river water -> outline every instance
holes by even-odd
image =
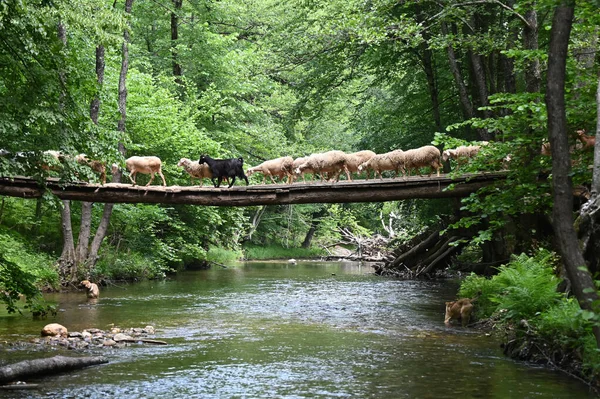
[[[57,317],[41,321],[20,317],[0,317],[0,340],[9,342],[37,337],[42,327],[49,322],[59,322],[72,331],[81,331],[86,328],[110,329],[113,324],[122,328],[152,326],[157,330],[154,338],[167,341],[168,346],[134,345],[124,348],[97,348],[86,353],[107,356],[109,364],[30,381],[39,383],[39,389],[26,391],[0,391],[0,398],[397,398],[592,398],[585,385],[558,372],[513,361],[503,356],[497,339],[472,329],[443,325],[444,301],[454,299],[458,283],[449,281],[424,282],[391,280],[373,275],[371,267],[355,263],[333,262],[300,262],[295,265],[273,262],[249,262],[225,268],[184,272],[164,281],[149,281],[130,285],[103,287],[97,304],[88,304],[82,292],[47,295],[62,309]],[[2,362],[59,354],[75,355],[63,349],[49,348],[43,353],[5,344],[0,346]]]

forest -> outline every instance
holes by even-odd
[[[185,205],[110,204],[60,200],[49,193],[36,200],[2,196],[0,204],[0,300],[13,312],[22,293],[34,313],[47,311],[40,299],[40,290],[72,286],[83,279],[130,280],[159,278],[179,270],[240,259],[285,258],[327,255],[334,245],[357,243],[380,235],[390,242],[389,251],[416,245],[414,240],[435,232],[436,237],[454,237],[446,243],[458,249],[451,265],[486,274],[511,260],[510,256],[548,251],[557,254],[556,271],[566,281],[588,320],[598,320],[595,278],[600,268],[600,244],[597,216],[600,169],[600,150],[586,144],[598,134],[598,1],[515,0],[435,1],[207,0],[95,1],[83,0],[4,0],[0,6],[0,170],[2,176],[58,177],[64,182],[101,180],[89,166],[75,161],[78,153],[107,165],[109,182],[129,181],[121,172],[128,156],[158,156],[168,185],[190,186],[190,177],[177,163],[183,158],[197,160],[202,153],[217,158],[243,158],[245,168],[282,156],[301,157],[328,150],[385,152],[433,145],[441,150],[486,141],[485,149],[457,172],[454,162],[444,164],[444,174],[508,170],[506,177],[463,199],[423,199],[353,204],[274,205],[249,207],[209,207]],[[48,167],[47,150],[65,154],[58,167]],[[250,184],[261,184],[262,175],[250,176]],[[595,342],[600,344],[600,328],[594,323]],[[137,175],[138,184],[147,184],[148,175]],[[113,162],[121,167],[111,173]]]

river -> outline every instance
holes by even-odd
[[[109,329],[113,324],[122,328],[152,326],[156,328],[155,338],[167,341],[168,346],[134,345],[123,348],[97,348],[87,353],[107,356],[108,364],[32,381],[40,384],[39,389],[28,391],[0,391],[0,398],[296,398],[579,398],[592,397],[585,385],[558,372],[510,360],[503,355],[497,339],[480,331],[458,326],[446,327],[443,322],[445,301],[454,299],[458,282],[446,281],[400,281],[374,276],[370,266],[340,262],[299,262],[295,265],[281,262],[248,262],[226,268],[184,272],[163,281],[149,281],[128,285],[101,287],[101,296],[97,304],[88,304],[82,292],[51,294],[46,298],[58,304],[61,310],[57,317],[39,321],[13,316],[0,318],[0,340],[9,342],[37,337],[42,327],[49,322],[59,322],[73,332],[88,328]],[[57,354],[74,355],[64,349],[48,348],[44,354],[4,343],[0,348],[3,362]]]

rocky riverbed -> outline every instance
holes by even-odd
[[[132,328],[122,329],[115,326],[109,330],[103,330],[95,328],[86,329],[80,332],[67,332],[60,335],[36,337],[30,340],[30,342],[39,345],[63,346],[69,349],[87,349],[107,347],[114,347],[118,348],[125,347],[132,344],[139,343],[166,345],[166,342],[150,338],[155,336],[155,328],[152,326],[146,326],[142,328]]]

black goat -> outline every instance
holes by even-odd
[[[248,186],[249,182],[248,179],[243,170],[243,158],[221,159],[214,159],[207,155],[202,155],[199,159],[199,164],[206,163],[209,167],[213,176],[211,179],[213,186],[219,188],[223,178],[232,178],[230,183],[229,188],[235,183],[236,177],[243,178]],[[219,180],[215,184],[215,178]]]

